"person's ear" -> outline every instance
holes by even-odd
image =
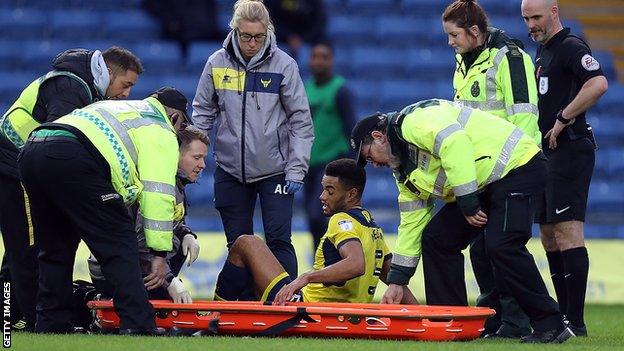
[[[480,30],[478,26],[476,25],[472,25],[469,29],[470,33],[475,37],[478,37],[480,33]]]
[[[172,112],[169,117],[171,122],[172,126],[175,126],[178,121],[179,117],[180,119],[179,113],[175,112]]]
[[[347,200],[350,202],[355,202],[358,196],[358,192],[357,188],[351,188],[347,193]]]

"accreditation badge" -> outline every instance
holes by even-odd
[[[539,84],[539,93],[542,95],[546,94],[548,91],[549,86],[549,82],[548,77],[540,77]]]

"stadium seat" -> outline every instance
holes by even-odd
[[[14,70],[19,67],[19,64],[21,59],[24,41],[5,39],[0,39],[0,70],[8,70],[6,71]]]
[[[447,82],[452,82],[453,75],[455,67],[455,59],[453,50],[449,47],[444,48],[429,48],[413,49],[409,51],[407,63],[410,76],[415,79]]]
[[[156,20],[142,11],[132,10],[126,11],[115,11],[107,12],[104,16],[104,27],[108,38],[119,40],[131,40],[144,42],[148,40],[158,38],[160,34],[160,25]]]
[[[427,81],[405,80],[387,80],[382,83],[381,90],[381,107],[383,111],[399,111],[406,106],[421,100],[427,99],[435,97],[435,93],[431,88],[431,83]]]
[[[138,44],[134,47],[135,51],[134,53],[140,58],[145,70],[155,74],[169,74],[184,71],[185,67],[182,58],[180,48],[178,43],[165,41],[153,41],[151,42]]]
[[[55,38],[66,40],[95,39],[103,37],[105,33],[103,29],[103,17],[98,11],[82,10],[65,10],[54,10],[51,14],[49,27],[51,36]]]
[[[4,72],[0,72],[0,82],[3,82],[0,85],[0,101],[9,105],[14,102],[25,87],[38,77],[37,76],[29,72],[23,73],[24,72],[16,73]],[[6,111],[2,111],[3,114]]]
[[[19,38],[23,40],[26,39],[41,39],[47,35],[46,30],[46,26],[48,22],[48,13],[42,10],[17,7],[19,8],[0,8],[0,38],[12,39]]]
[[[189,51],[187,61],[187,68],[190,73],[196,74],[198,78],[201,73],[202,72],[207,60],[213,53],[222,48],[222,42],[192,42],[189,47]]]
[[[397,15],[400,11],[400,8],[398,2],[394,0],[346,0],[346,4],[348,13],[355,15],[372,15],[396,13]]]
[[[402,15],[394,16],[381,16],[376,23],[377,27],[376,33],[378,42],[384,45],[392,45],[412,47],[419,47],[445,43],[442,41],[435,43],[433,41],[441,36],[431,34],[436,30],[443,34],[441,23],[439,19],[427,19]]]
[[[25,42],[23,46],[23,50],[21,56],[21,68],[34,72],[33,77],[44,74],[48,71],[52,69],[52,63],[57,54],[72,48],[80,48],[81,46],[79,42],[53,41],[38,41],[34,40]]]
[[[358,44],[367,43],[376,38],[375,27],[373,18],[357,16],[337,15],[329,17],[327,30],[328,36],[338,44],[344,43],[348,44],[351,43]]]
[[[380,50],[376,47],[356,47],[352,52],[352,66],[354,71],[359,72],[360,77],[365,77],[371,79],[390,79],[404,77],[408,72],[408,65],[407,61],[409,61],[408,50],[400,49],[388,49]]]

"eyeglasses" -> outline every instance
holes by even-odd
[[[237,31],[238,33],[239,39],[243,42],[249,42],[253,39],[258,43],[263,43],[266,39],[268,34],[262,33],[254,35],[253,35],[246,33],[242,33]]]

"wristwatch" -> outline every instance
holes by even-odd
[[[556,118],[556,119],[562,123],[562,124],[566,125],[570,123],[574,119],[567,119],[562,116],[563,110],[561,110],[557,113]]]

